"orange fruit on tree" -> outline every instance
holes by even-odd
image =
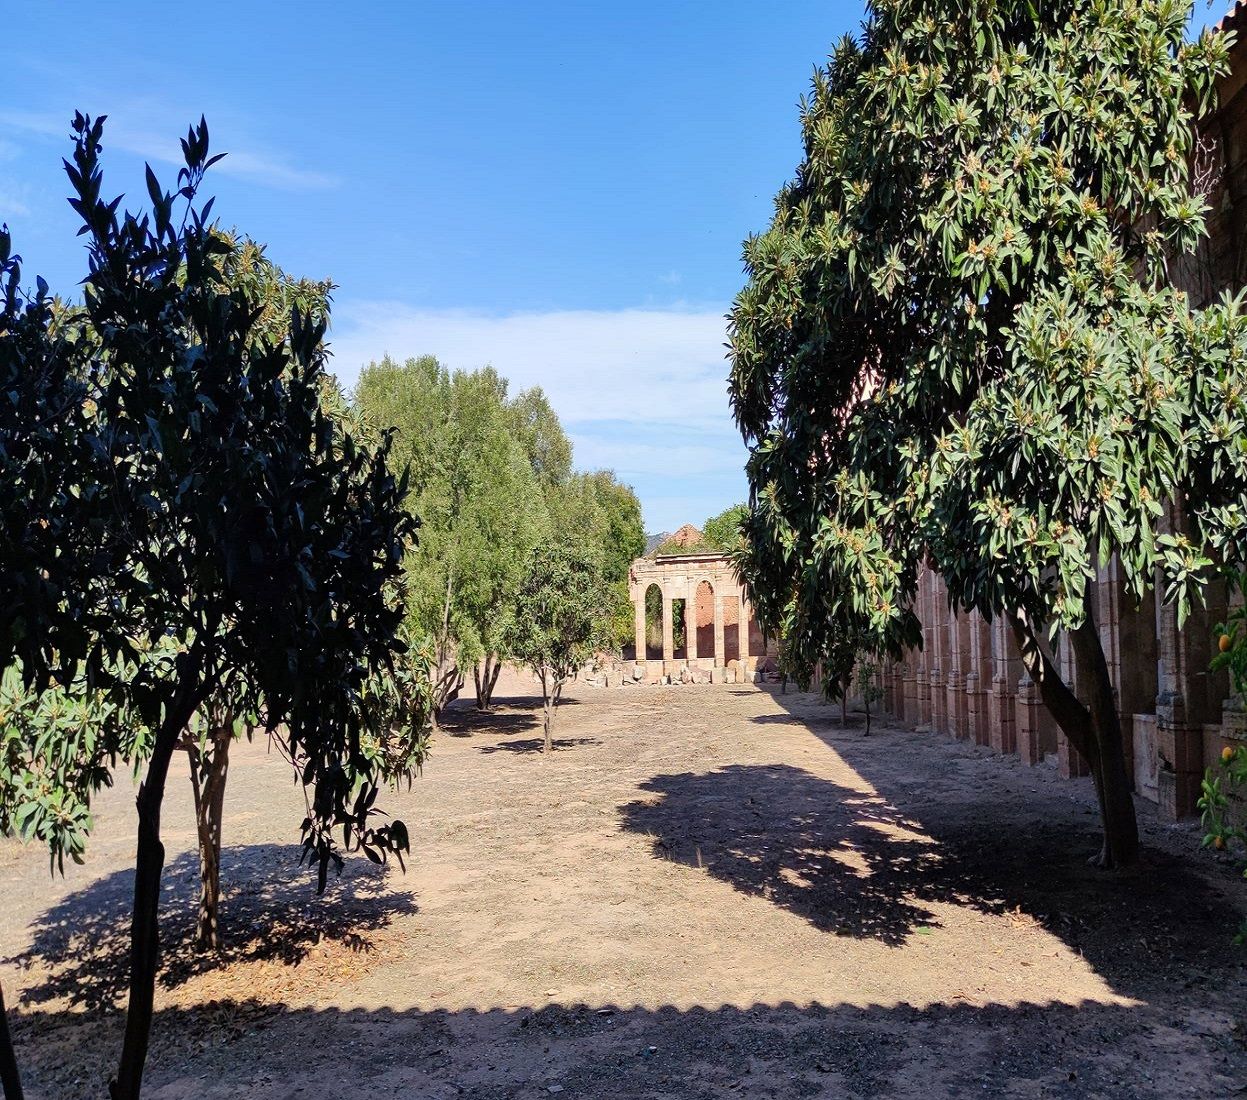
[[[1222,653],[1228,652],[1234,642],[1228,634],[1222,634],[1219,639],[1219,648]]]

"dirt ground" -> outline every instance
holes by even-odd
[[[1091,787],[940,736],[849,724],[818,698],[749,686],[577,688],[559,712],[556,754],[543,759],[533,683],[511,676],[497,712],[481,717],[460,703],[421,780],[382,803],[410,826],[414,853],[405,874],[354,858],[320,901],[295,856],[303,799],[282,759],[261,742],[237,751],[229,785],[224,858],[226,953],[207,961],[188,951],[196,873],[189,787],[181,760],[167,799],[166,950],[146,1095],[156,1100],[192,1098],[503,1097],[1224,1097],[1247,1092],[1247,950],[1229,942],[1247,908],[1247,889],[1231,863],[1199,851],[1196,828],[1144,821],[1145,864],[1132,874],[1100,874],[1084,863],[1097,844]],[[99,1097],[119,1043],[134,821],[130,781],[103,796],[86,864],[51,878],[43,852],[0,840],[0,973],[32,1098]]]

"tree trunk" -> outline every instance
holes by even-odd
[[[227,714],[222,722],[212,729],[208,751],[201,755],[197,742],[187,746],[190,757],[190,776],[194,796],[200,865],[200,898],[195,937],[196,947],[202,951],[219,951],[221,947],[219,920],[220,912],[220,861],[223,809],[233,725],[232,716]]]
[[[3,1087],[5,1100],[23,1100],[23,1094],[18,1067],[7,1020],[2,988],[0,988],[0,1083]]]
[[[463,676],[457,664],[440,665],[433,677],[432,692],[432,722],[434,731],[440,731],[440,713],[457,698],[463,684]]]
[[[484,713],[492,709],[492,696],[502,665],[501,657],[491,654],[486,654],[482,666],[475,667],[473,671],[477,698],[476,708]]]
[[[194,686],[179,692],[167,710],[156,737],[146,776],[137,794],[138,828],[131,934],[131,970],[125,1032],[117,1076],[110,1084],[111,1100],[139,1100],[153,1016],[154,989],[159,959],[158,909],[165,852],[160,837],[160,815],[169,766],[181,736],[207,692],[198,682],[201,664],[192,657],[187,674]],[[205,636],[215,637],[215,628]]]
[[[553,711],[553,686],[550,681],[549,674],[544,668],[540,673],[540,680],[542,689],[544,737],[543,748],[543,755],[549,755],[553,750],[552,733]]]
[[[1023,662],[1043,701],[1073,748],[1082,755],[1091,769],[1099,805],[1104,836],[1101,852],[1091,861],[1104,868],[1126,867],[1138,861],[1138,833],[1129,778],[1126,770],[1123,740],[1108,668],[1088,597],[1083,625],[1069,633],[1080,680],[1090,702],[1085,706],[1062,680],[1054,665],[1039,646],[1038,634],[1024,614],[1016,613],[1010,616]]]
[[[1104,846],[1096,862],[1103,867],[1127,866],[1137,861],[1139,844],[1131,781],[1126,766],[1123,735],[1113,693],[1111,678],[1097,627],[1088,608],[1084,624],[1070,635],[1081,684],[1085,682],[1094,736],[1088,761],[1095,780],[1105,832]]]

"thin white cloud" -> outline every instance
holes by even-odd
[[[208,120],[213,152],[226,152],[227,156],[214,167],[213,171],[279,190],[315,190],[335,187],[340,182],[336,176],[297,167],[276,152],[264,150],[232,137],[227,131],[223,136]],[[127,111],[109,115],[105,128],[105,146],[125,151],[150,162],[179,166],[183,163],[180,142],[190,124],[198,119],[162,111],[160,120],[146,126],[136,126],[126,121]],[[69,118],[46,112],[0,110],[0,125],[34,135],[68,139],[71,130]],[[136,107],[134,114],[150,119],[150,110]]]
[[[30,207],[20,198],[18,194],[0,185],[0,221],[9,218],[23,217],[30,215]]]
[[[386,355],[399,360],[430,353],[452,368],[474,369],[489,363],[510,381],[512,393],[534,385],[542,386],[572,439],[578,469],[612,468],[640,495],[648,531],[673,530],[684,522],[699,523],[745,497],[744,448],[732,420],[726,391],[725,322],[722,309],[636,309],[613,311],[559,311],[495,315],[477,311],[417,309],[403,303],[341,302],[335,306],[331,341],[334,369],[344,386],[353,386],[361,367]]]
[[[724,470],[724,455],[737,449],[739,442],[730,423],[724,423],[722,431],[703,443],[681,442],[678,436],[688,434],[696,436],[696,432],[685,432],[682,425],[673,429],[671,424],[653,425],[637,424],[635,434],[641,436],[626,441],[612,438],[606,439],[584,430],[573,430],[569,434],[574,447],[577,464],[584,468],[614,469],[624,480],[650,475],[661,476],[670,474],[674,470],[684,477],[718,474]],[[649,441],[655,436],[668,442]]]
[[[331,338],[335,370],[344,385],[352,386],[362,366],[387,354],[398,360],[430,353],[452,368],[475,368],[489,363],[510,380],[514,391],[538,384],[545,389],[565,423],[608,420],[710,428],[722,425],[728,415],[724,316],[721,310],[676,311],[672,310],[564,311],[495,315],[463,310],[420,310],[400,303],[344,302],[335,307]]]

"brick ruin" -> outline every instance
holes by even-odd
[[[635,636],[632,648],[626,651],[622,677],[637,682],[727,683],[750,682],[776,675],[775,644],[758,627],[747,593],[726,556],[715,551],[697,551],[695,538],[684,543],[695,548],[687,552],[635,559],[629,571],[629,594],[634,608]],[[683,638],[676,638],[677,612],[684,625]],[[647,613],[647,604],[656,604],[657,614]]]

